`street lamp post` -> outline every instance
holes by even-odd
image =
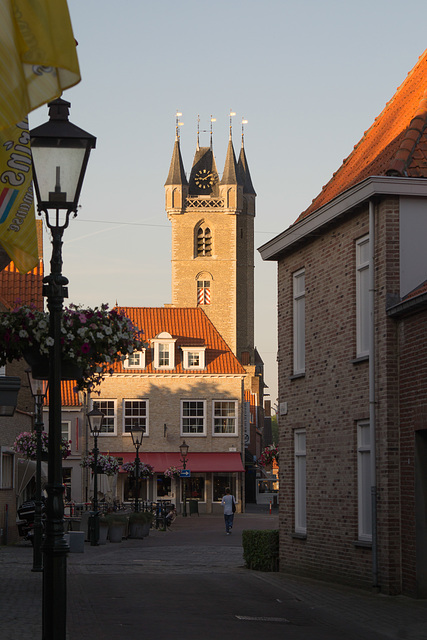
[[[35,402],[35,412],[34,429],[36,433],[36,486],[35,505],[34,528],[33,563],[32,572],[38,572],[43,571],[43,567],[42,548],[41,550],[43,529],[42,522],[42,506],[41,483],[41,464],[42,444],[41,439],[43,428],[43,417],[42,413],[44,400],[47,394],[48,386],[48,381],[35,379],[31,373],[31,369],[27,369],[26,371],[31,392]]]
[[[99,451],[98,446],[98,437],[101,431],[103,421],[104,417],[104,413],[95,408],[88,412],[87,416],[91,433],[94,438],[94,446],[93,450],[94,458],[94,480],[93,505],[93,510],[91,534],[91,538],[90,542],[92,547],[98,545],[99,537],[99,520],[98,497],[98,485],[97,481],[98,475],[98,455]]]
[[[181,456],[181,460],[184,471],[186,468],[186,461],[188,453],[189,445],[185,444],[185,439],[179,448]],[[186,479],[184,476],[183,481],[183,511],[182,516],[187,518],[186,501]]]
[[[78,201],[91,149],[95,147],[96,138],[68,121],[70,103],[58,98],[49,104],[49,121],[30,132],[33,164],[33,181],[37,199],[39,216],[43,212],[52,237],[51,273],[43,279],[43,295],[47,297],[47,304],[49,312],[49,335],[52,345],[49,352],[49,438],[46,516],[46,533],[43,547],[44,561],[42,607],[43,640],[66,640],[66,626],[67,570],[66,559],[69,548],[64,537],[63,516],[64,517],[61,447],[61,326],[63,302],[68,295],[67,287],[68,281],[62,274],[62,236],[69,223],[71,213],[77,214]],[[55,215],[49,216],[49,209],[55,210]],[[66,211],[61,222],[60,210]]]
[[[141,426],[132,426],[131,431],[132,441],[134,446],[136,450],[135,465],[135,480],[136,484],[135,491],[135,506],[134,508],[135,512],[139,512],[139,483],[140,479],[139,466],[139,448],[141,447],[144,433],[144,428]]]

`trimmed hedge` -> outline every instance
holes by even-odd
[[[242,532],[243,554],[245,564],[248,569],[273,572],[279,570],[279,530],[245,530]]]

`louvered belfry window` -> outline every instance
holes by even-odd
[[[211,231],[208,227],[204,228],[200,227],[197,233],[197,257],[208,256],[212,256],[212,240]]]

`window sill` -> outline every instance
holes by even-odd
[[[303,533],[299,533],[295,532],[291,534],[291,536],[293,539],[306,540],[307,538],[307,534]]]
[[[353,546],[356,548],[359,548],[372,549],[372,542],[370,541],[357,540],[353,542]]]
[[[358,364],[369,361],[369,355],[364,356],[358,357],[352,360],[351,359],[351,364],[357,365]]]
[[[304,373],[294,374],[290,376],[289,375],[289,380],[295,380],[300,378],[304,378],[305,376],[305,371]]]

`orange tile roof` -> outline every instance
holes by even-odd
[[[302,219],[318,209],[349,188],[371,176],[394,175],[413,177],[427,177],[427,134],[425,130],[427,122],[427,49],[419,59],[417,63],[380,114],[337,171],[308,208],[299,216],[298,220]]]
[[[76,381],[68,380],[62,380],[61,385],[61,400],[63,408],[73,406],[78,407],[82,406],[82,402],[80,401],[80,397],[78,393],[74,391],[76,385]],[[49,406],[49,389],[45,401],[45,406]]]
[[[38,310],[43,310],[42,281],[44,274],[43,263],[43,259],[41,258],[37,267],[28,273],[24,274],[20,273],[12,261],[0,272],[0,302],[6,309],[12,309],[19,305],[28,304],[34,304]],[[42,229],[42,223],[39,219],[36,223],[38,239],[39,252],[39,256],[43,256]]]
[[[41,260],[38,266],[27,274],[19,273],[13,261],[0,272],[0,301],[6,308],[11,309],[24,304],[34,304],[38,310],[43,310],[42,282],[43,276],[43,263]]]
[[[143,340],[147,343],[161,332],[167,332],[176,340],[175,359],[176,368],[169,372],[177,374],[189,372],[182,367],[180,346],[205,346],[205,373],[212,374],[245,374],[245,370],[202,309],[198,308],[175,308],[171,307],[159,308],[135,307],[116,307],[119,311],[127,315],[138,327],[144,331]],[[153,373],[157,371],[153,367],[151,349],[146,350],[146,366],[143,373]],[[114,365],[114,372],[124,372],[120,362]]]

